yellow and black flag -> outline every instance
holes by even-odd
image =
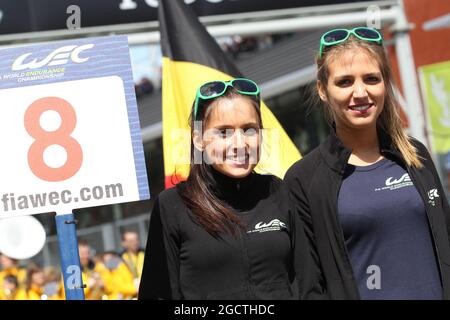
[[[198,19],[193,10],[181,0],[160,0],[158,14],[159,18],[163,59],[162,94],[162,108],[165,184],[166,188],[186,179],[189,172],[190,152],[190,132],[188,120],[198,86],[212,80],[227,80],[243,76],[223,52]],[[266,105],[262,101],[261,106],[262,119],[264,127],[263,142],[260,161],[256,169],[259,173],[271,173],[282,178],[289,167],[302,156]]]

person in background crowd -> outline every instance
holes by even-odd
[[[44,293],[45,275],[43,269],[38,266],[34,264],[28,265],[27,272],[26,285],[25,289],[26,295],[28,300],[47,300],[47,296]]]
[[[26,292],[23,288],[19,287],[19,284],[16,276],[12,275],[8,275],[3,278],[3,282],[2,284],[3,286],[1,292],[2,299],[0,300],[26,300],[27,298]]]
[[[91,248],[88,242],[84,240],[80,240],[78,247],[81,267],[82,269],[82,278],[83,284],[87,286],[84,290],[85,298],[87,300],[100,300],[104,298],[105,291],[105,287],[104,283],[102,279],[102,274],[105,270],[105,267],[100,263],[91,258]]]
[[[47,297],[48,300],[65,300],[65,296],[64,287],[62,276],[59,270],[52,266],[44,268],[44,271],[46,282],[43,288],[44,289],[44,293]]]
[[[126,265],[134,280],[136,291],[138,290],[140,281],[142,274],[145,253],[140,247],[139,235],[136,231],[127,230],[122,233],[122,247],[125,249],[121,256]]]
[[[102,254],[102,262],[105,267],[105,270],[102,275],[105,286],[105,292],[106,294],[105,299],[114,300],[127,300],[137,298],[137,289],[136,289],[133,276],[124,262],[116,252],[110,251]]]
[[[23,268],[19,266],[19,264],[18,260],[14,259],[11,258],[2,253],[0,253],[0,264],[2,268],[0,272],[0,283],[3,283],[3,280],[6,276],[11,275],[15,276],[17,278],[19,286],[23,286],[25,285],[26,275],[26,269]],[[3,298],[0,291],[0,299],[2,299]]]

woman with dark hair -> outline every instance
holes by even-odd
[[[317,90],[321,100],[325,103],[325,112],[330,123],[330,136],[317,148],[291,167],[284,177],[296,204],[296,210],[304,223],[305,231],[312,245],[315,259],[321,263],[326,283],[327,292],[332,299],[441,299],[450,297],[450,209],[432,159],[425,146],[405,133],[403,129],[394,93],[391,71],[386,53],[382,45],[382,36],[376,29],[360,27],[352,29],[337,29],[326,32],[321,38],[320,51],[317,60]]]
[[[191,113],[191,162],[188,180],[158,194],[151,217],[147,247],[138,299],[291,299],[315,297],[322,294],[309,254],[306,238],[298,220],[290,213],[288,192],[282,188],[279,179],[271,175],[260,175],[253,171],[259,160],[262,125],[260,107],[259,88],[252,80],[239,78],[227,82],[213,81],[200,86]]]

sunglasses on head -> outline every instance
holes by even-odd
[[[199,104],[200,100],[210,100],[221,96],[225,94],[229,86],[233,87],[239,94],[254,96],[259,97],[260,90],[256,83],[249,79],[243,78],[238,78],[228,81],[220,81],[220,80],[208,82],[200,86],[197,91],[196,96],[194,107],[194,115],[195,119],[197,119]]]
[[[352,35],[353,35],[359,39],[370,42],[374,42],[381,45],[382,43],[382,37],[379,31],[373,28],[363,27],[357,27],[352,29],[335,29],[328,31],[322,35],[320,43],[319,57],[322,58],[323,50],[327,47],[331,46],[336,45],[345,41]]]

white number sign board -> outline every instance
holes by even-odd
[[[56,211],[66,213],[78,208],[141,200],[150,198],[137,108],[132,77],[127,38],[123,36],[78,40],[1,50],[0,71],[0,144],[2,152],[0,171],[0,218]]]

